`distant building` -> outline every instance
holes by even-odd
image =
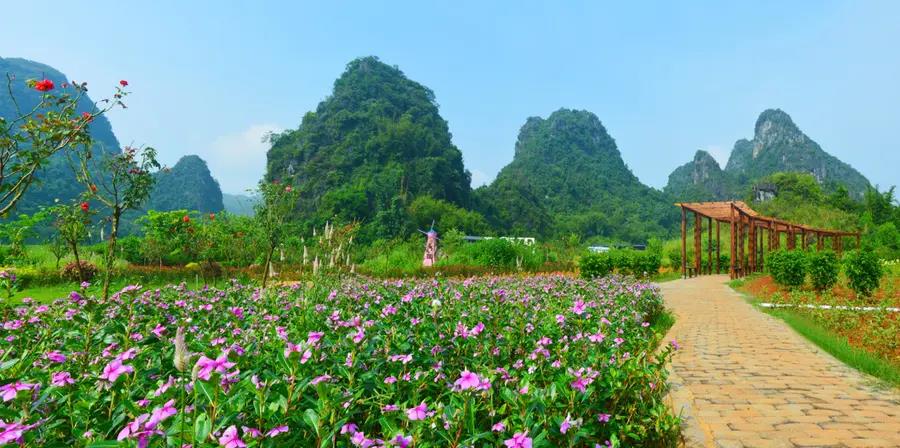
[[[532,237],[505,237],[497,237],[497,238],[509,241],[514,243],[518,243],[522,244],[526,246],[533,246],[536,242],[536,238]],[[470,243],[473,243],[478,241],[494,239],[496,237],[484,236],[467,236],[469,235],[463,237],[463,240]]]
[[[615,244],[613,245],[601,245],[589,246],[588,249],[590,252],[597,253],[601,253],[610,251],[612,249],[628,249],[628,248],[640,251],[646,250],[646,244]]]

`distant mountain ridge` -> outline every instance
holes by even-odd
[[[861,197],[870,186],[869,181],[860,173],[849,165],[824,151],[819,145],[800,130],[788,114],[779,109],[768,109],[760,114],[756,122],[753,140],[741,139],[736,142],[724,170],[719,167],[718,163],[703,151],[698,151],[693,161],[679,167],[671,173],[664,191],[675,197],[686,200],[707,200],[735,198],[745,194],[755,182],[778,172],[810,173],[827,189],[834,189],[839,185],[844,185],[853,197]]]

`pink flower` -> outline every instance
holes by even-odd
[[[527,436],[527,433],[516,433],[513,437],[504,441],[504,446],[511,448],[532,448],[532,439]]]
[[[610,414],[606,414],[602,413],[598,415],[598,421],[604,423],[608,422],[610,419],[611,415]]]
[[[51,351],[46,354],[47,359],[55,363],[62,363],[66,362],[66,356],[58,351]]]
[[[502,421],[493,425],[491,429],[494,432],[501,432],[505,431],[506,427],[504,423]]]
[[[228,353],[226,352],[215,359],[212,359],[202,356],[198,359],[197,364],[199,369],[197,377],[205,381],[209,380],[211,373],[216,372],[220,374],[227,374],[228,370],[236,364],[227,360]]]
[[[4,445],[12,442],[16,442],[22,445],[22,438],[25,432],[36,426],[36,424],[32,425],[22,425],[21,423],[15,422],[6,423],[0,420],[0,445]]]
[[[401,434],[397,434],[395,438],[390,441],[392,445],[398,446],[401,448],[407,448],[411,444],[413,439],[412,436],[407,437]]]
[[[310,383],[310,384],[315,385],[321,382],[326,381],[332,378],[330,375],[325,374],[317,377],[313,379]]]
[[[307,344],[311,346],[315,346],[321,339],[324,335],[324,332],[309,332],[308,335]]]
[[[52,374],[51,381],[51,385],[58,387],[64,387],[68,384],[74,384],[74,380],[71,376],[69,372],[65,371],[61,371]]]
[[[266,433],[266,437],[272,438],[280,434],[289,432],[289,427],[286,425],[281,425],[283,426],[278,426],[272,429]]]
[[[406,411],[408,419],[412,421],[421,420],[425,420],[428,407],[424,401],[416,406],[411,408]]]
[[[121,360],[115,359],[104,368],[102,373],[99,378],[107,381],[110,383],[114,383],[122,375],[134,371],[133,367],[129,365],[123,365]]]
[[[237,434],[238,430],[237,430],[236,426],[232,425],[225,430],[222,435],[218,440],[221,446],[225,448],[242,448],[246,447],[246,445]]]
[[[460,390],[475,389],[482,383],[478,375],[474,373],[464,369],[461,373],[460,378],[455,381],[454,385]]]
[[[15,399],[19,391],[30,390],[38,386],[36,384],[24,383],[20,381],[16,381],[16,382],[0,386],[0,396],[2,396],[3,401],[6,402]]]
[[[160,408],[155,408],[152,412],[151,416],[145,426],[149,429],[153,429],[160,423],[170,417],[176,415],[178,411],[174,406],[176,400],[172,399],[167,402]]]

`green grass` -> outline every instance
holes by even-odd
[[[49,303],[56,299],[68,297],[71,291],[80,291],[79,285],[75,283],[65,283],[67,284],[44,285],[26,288],[13,294],[13,296],[9,299],[10,303],[20,303],[23,298],[30,298],[41,303]],[[111,294],[120,290],[126,286],[132,284],[141,284],[145,290],[160,288],[170,284],[178,284],[178,281],[168,281],[160,279],[155,279],[148,282],[130,281],[119,279],[112,282],[110,288]],[[98,278],[87,290],[87,294],[97,296],[102,295],[102,280]],[[201,287],[206,283],[196,278],[183,280],[189,288],[197,289]],[[229,280],[221,279],[209,284],[210,286],[223,287]]]
[[[800,314],[785,310],[767,310],[766,312],[783,320],[792,328],[822,349],[841,361],[850,366],[884,381],[894,386],[900,386],[900,366],[883,359],[862,349],[851,346],[844,337],[834,333],[821,326],[814,321]]]
[[[802,314],[786,309],[759,308],[760,299],[750,294],[739,291],[742,296],[759,310],[782,320],[798,333],[832,356],[851,367],[874,377],[894,387],[900,387],[900,366],[867,351],[850,345],[846,338],[828,329]],[[732,288],[736,289],[745,283],[746,279],[732,280],[729,284]]]

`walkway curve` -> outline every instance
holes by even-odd
[[[727,285],[728,276],[706,276],[663,283],[661,287],[666,304],[675,314],[676,320],[667,337],[678,341],[681,346],[670,366],[673,407],[686,417],[685,439],[689,447],[900,447],[900,391],[880,386],[872,379],[847,366],[816,347],[779,320],[754,308]]]

